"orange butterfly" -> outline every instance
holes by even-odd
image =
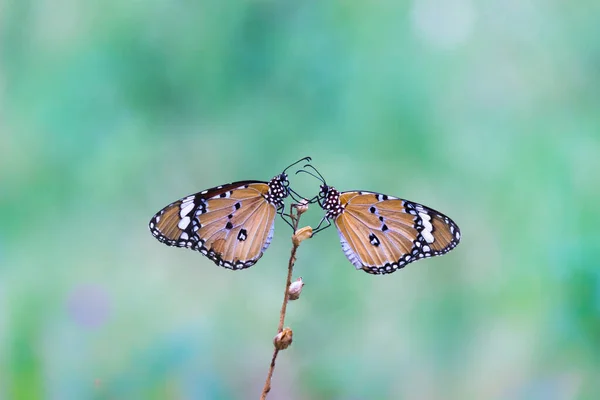
[[[310,161],[311,157],[306,157],[285,168],[281,174],[277,175],[268,182],[248,180],[215,187],[183,198],[172,203],[160,210],[149,222],[150,231],[159,241],[169,246],[185,247],[198,251],[220,266],[234,270],[247,268],[255,264],[270,245],[273,235],[275,215],[280,214],[283,218],[284,200],[289,194],[296,194],[289,186],[286,170],[301,161]]]
[[[298,171],[310,174],[323,182],[319,193],[311,202],[317,201],[326,213],[313,234],[328,227],[332,219],[337,228],[344,253],[350,262],[357,268],[371,274],[386,274],[394,272],[412,262],[425,258],[445,254],[458,245],[461,236],[459,228],[450,218],[435,210],[417,203],[379,193],[363,191],[354,191],[340,192],[333,187],[328,185],[318,171],[310,165],[306,165],[317,173],[318,177],[305,170]],[[323,221],[329,224],[321,228]]]

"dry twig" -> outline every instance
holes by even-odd
[[[312,228],[306,227],[298,230],[299,221],[301,214],[306,210],[307,204],[292,204],[290,207],[290,212],[287,216],[291,218],[294,231],[292,238],[292,247],[288,265],[288,272],[285,287],[284,297],[280,313],[280,318],[277,333],[274,339],[274,350],[267,376],[260,399],[265,400],[271,388],[271,381],[275,367],[276,358],[280,350],[286,349],[292,343],[292,330],[289,328],[283,328],[287,309],[287,304],[290,298],[290,287],[292,279],[293,269],[296,259],[296,252],[301,242],[312,235]]]

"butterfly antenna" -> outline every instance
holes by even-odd
[[[296,174],[302,172],[312,176],[325,184],[324,180],[318,176],[310,172],[303,169],[301,169],[297,171]]]
[[[282,173],[285,173],[288,169],[297,164],[303,161],[305,161],[309,162],[313,159],[310,157],[305,157],[293,163],[284,169]]]
[[[316,168],[310,164],[306,164],[303,168],[304,168],[310,167],[317,175],[316,175],[305,170],[300,170],[296,172],[305,172],[321,181],[325,186],[326,184],[326,182],[324,178]]]
[[[308,164],[304,166],[304,168],[309,167],[310,167],[315,171],[317,175],[309,171],[302,169],[296,171],[296,174],[302,172],[312,176],[318,180],[324,184],[322,185],[326,185],[326,183],[324,179],[320,173],[319,173],[312,165]],[[317,201],[319,197],[319,195],[317,195],[310,199],[309,202],[311,204]]]
[[[324,178],[316,168],[310,164],[308,164],[303,167],[309,167],[314,170],[319,177],[320,177],[322,182],[326,185],[326,182]]]

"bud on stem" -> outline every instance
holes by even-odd
[[[291,329],[289,328],[284,328],[281,332],[276,335],[274,339],[274,345],[277,350],[283,350],[287,348],[291,345],[292,341],[293,333]]]
[[[293,244],[296,246],[299,246],[301,242],[311,237],[312,235],[312,229],[310,226],[306,226],[297,230],[292,237]]]
[[[304,283],[301,276],[296,281],[292,282],[289,287],[289,300],[297,300],[300,296]]]
[[[308,200],[304,199],[303,199],[299,202],[301,203],[295,204],[293,205],[296,210],[298,216],[299,216],[308,210],[308,204],[309,204]]]

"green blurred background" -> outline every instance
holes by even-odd
[[[236,180],[268,179],[307,154],[331,184],[343,190],[373,190],[423,203],[450,215],[462,229],[463,241],[451,254],[413,264],[398,273],[381,277],[358,272],[344,257],[334,227],[301,245],[294,274],[307,282],[300,300],[290,304],[286,324],[294,328],[294,346],[280,354],[269,399],[595,399],[600,397],[600,179],[600,2],[425,0],[403,1],[147,1],[3,0],[0,7],[0,399],[258,399],[270,361],[290,247],[290,229],[278,219],[272,246],[256,266],[236,273],[219,268],[198,253],[161,245],[147,230],[148,219],[163,206],[184,195]],[[318,182],[305,174],[293,177],[292,187],[308,196],[317,193]],[[323,212],[313,207],[302,221],[315,227]]]

